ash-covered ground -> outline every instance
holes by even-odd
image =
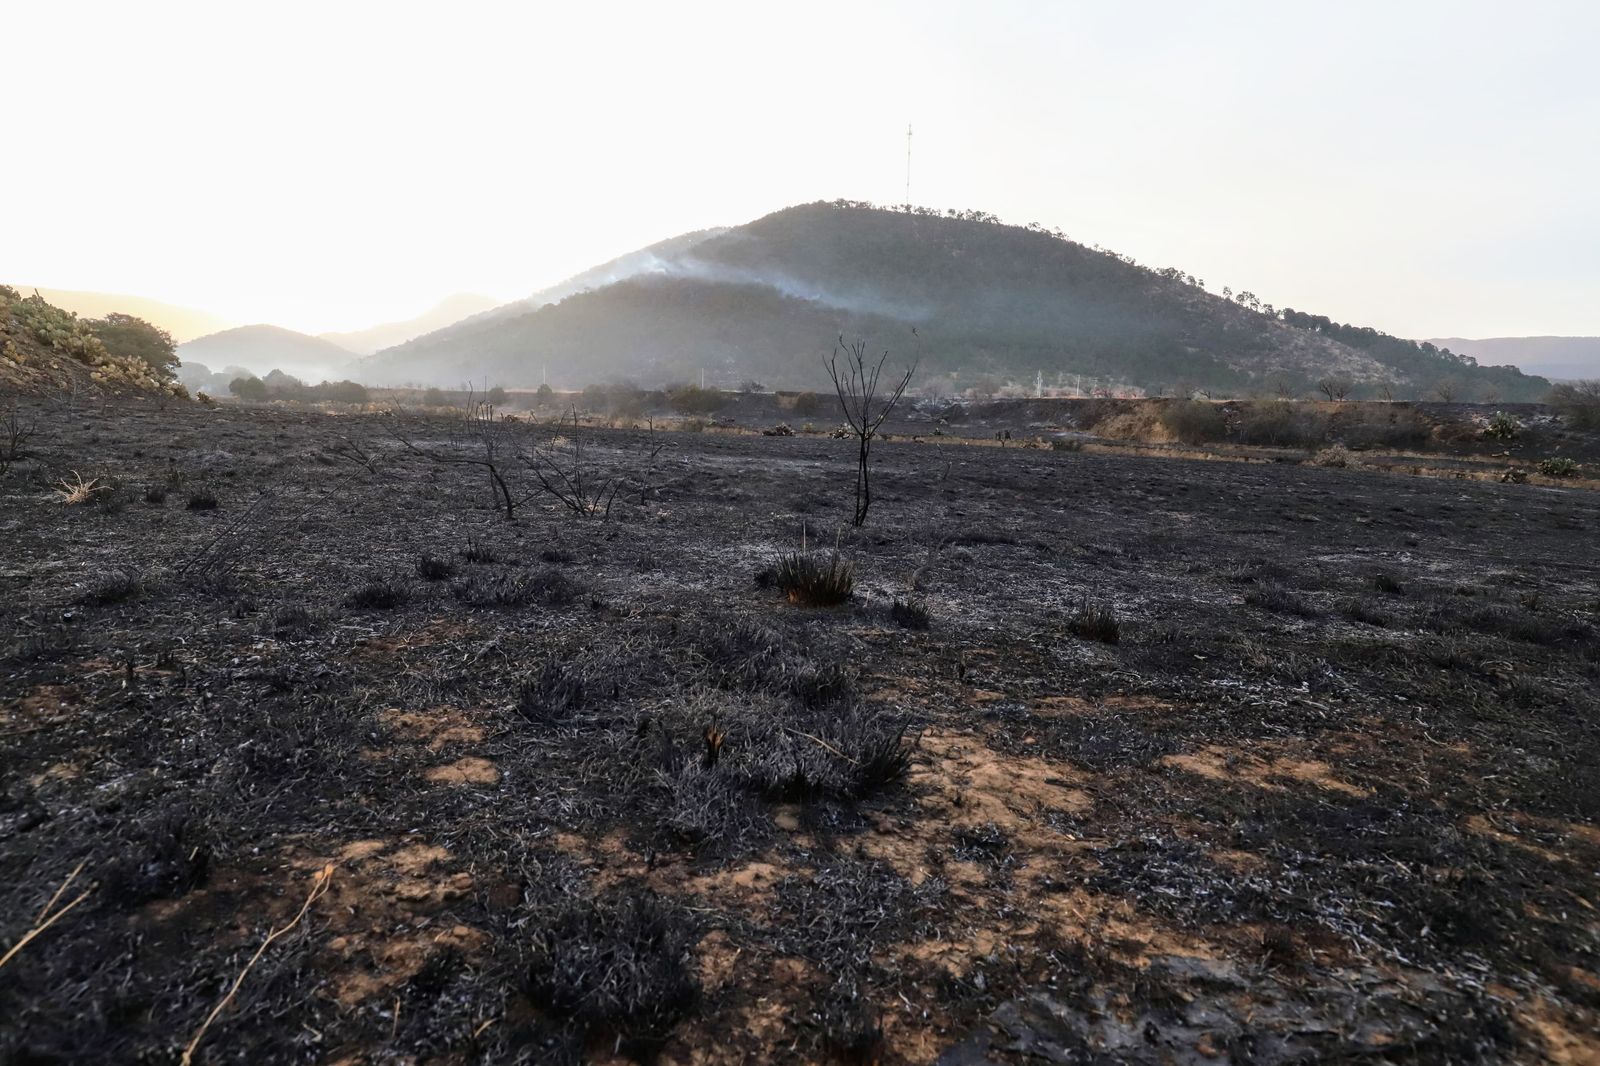
[[[851,528],[852,441],[503,424],[496,446],[516,520],[483,467],[437,461],[482,453],[456,423],[281,411],[128,405],[39,409],[36,436],[0,484],[0,953],[29,938],[0,968],[0,1062],[178,1062],[193,1040],[195,1063],[742,1062],[1596,1062],[1600,1018],[1600,496],[1580,490],[1331,469],[893,441],[875,447],[873,508],[865,528]],[[854,596],[831,609],[793,605],[774,583],[802,538],[854,565]],[[580,469],[609,514],[566,508],[516,456],[540,451],[548,479]],[[67,504],[59,481],[94,483]],[[293,921],[330,863],[331,882]]]

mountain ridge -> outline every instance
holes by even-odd
[[[1519,337],[1468,338],[1435,338],[1431,342],[1477,358],[1511,361],[1527,372],[1564,380],[1600,378],[1600,336],[1572,336],[1539,335]]]
[[[1478,367],[1472,359],[1315,315],[1271,308],[1248,293],[1216,295],[1179,270],[1155,270],[1038,227],[1008,226],[981,212],[907,211],[837,200],[786,208],[740,226],[690,235],[611,261],[648,265],[617,278],[615,269],[585,272],[597,284],[538,307],[526,300],[377,353],[357,368],[365,382],[457,384],[464,376],[513,386],[545,380],[570,388],[610,378],[647,378],[646,385],[706,375],[725,385],[752,378],[783,387],[815,387],[822,383],[821,360],[841,332],[923,362],[922,381],[950,390],[993,378],[1033,381],[1042,372],[1055,382],[1076,375],[1152,389],[1273,390],[1303,393],[1324,377],[1338,377],[1370,390],[1419,394],[1437,382],[1459,377],[1505,399],[1530,397],[1548,385],[1511,369]]]

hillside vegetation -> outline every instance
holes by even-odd
[[[177,362],[173,340],[167,332],[131,315],[112,313],[97,319],[81,318],[52,304],[36,294],[25,297],[9,286],[0,285],[0,393],[46,395],[58,393],[187,395],[173,375]]]
[[[1071,383],[1076,377],[1149,389],[1305,392],[1331,376],[1373,394],[1422,396],[1443,384],[1447,391],[1491,393],[1498,399],[1533,399],[1549,386],[1510,368],[1485,368],[1447,351],[1263,303],[1249,293],[1215,295],[1179,269],[1154,270],[1037,227],[1009,226],[979,212],[900,211],[843,201],[795,207],[639,260],[637,272],[569,296],[556,305],[478,319],[473,328],[441,331],[380,353],[361,367],[365,381],[455,383],[469,376],[530,385],[541,378],[569,387],[609,378],[637,378],[646,384],[699,377],[730,384],[750,377],[787,387],[816,387],[821,377],[820,358],[840,332],[921,362],[923,385],[955,389],[991,381]]]

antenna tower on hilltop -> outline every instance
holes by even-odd
[[[908,122],[906,135],[907,141],[906,166],[905,195],[904,205],[908,212],[910,207],[911,150],[912,126]]]

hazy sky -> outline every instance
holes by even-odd
[[[915,123],[912,200],[1060,227],[1073,236],[1293,306],[1414,336],[1600,332],[1600,3],[1582,2],[1209,2],[732,4],[216,3],[46,1],[5,5],[0,176],[0,281],[137,294],[310,331],[355,328],[411,314],[455,290],[513,299],[616,254],[689,229],[744,221],[789,204],[839,196],[898,203],[903,194],[906,121]]]

